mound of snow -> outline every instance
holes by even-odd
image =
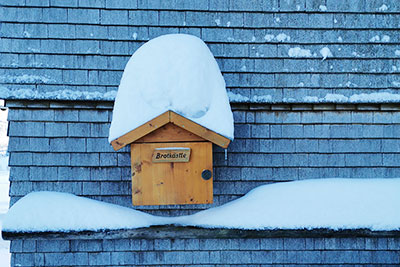
[[[316,229],[320,228],[339,229],[400,230],[400,179],[316,179],[310,180],[272,184],[261,186],[251,191],[243,197],[219,207],[208,209],[189,216],[175,217],[162,217],[154,216],[132,209],[75,196],[70,194],[51,192],[37,192],[28,194],[11,207],[4,221],[3,230],[10,232],[75,231],[117,229],[128,229],[170,224],[214,228],[263,229]]]
[[[299,47],[293,47],[295,48],[290,48],[288,52],[289,57],[311,57],[312,55],[310,50],[308,49],[303,49]]]
[[[51,192],[34,192],[25,196],[12,206],[8,212],[3,222],[3,231],[18,232],[33,232],[56,231],[64,232],[69,231],[74,231],[114,229],[120,229],[144,227],[163,223],[162,218],[150,215],[142,212],[127,208],[65,193]]]
[[[179,218],[178,222],[183,225],[191,225],[214,228],[269,229],[309,229],[318,228],[341,229],[356,229],[365,228],[373,230],[395,230],[400,229],[400,179],[317,179],[302,181],[276,184],[261,186],[251,191],[243,197],[222,206],[203,211],[193,215]]]
[[[125,68],[116,97],[109,137],[110,142],[136,128],[166,111],[171,110],[199,124],[228,138],[233,139],[233,116],[231,111],[223,77],[213,55],[202,40],[194,36],[183,34],[169,34],[152,39],[139,48],[131,57]]]

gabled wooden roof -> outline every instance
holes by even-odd
[[[171,123],[198,136],[215,144],[223,148],[227,148],[231,140],[194,122],[172,111],[168,111],[134,129],[122,136],[112,141],[111,144],[116,151],[137,140],[145,136],[169,123]]]

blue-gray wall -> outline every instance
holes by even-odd
[[[382,177],[389,178],[400,177],[400,105],[278,105],[252,105],[234,104],[235,140],[229,145],[227,161],[223,149],[214,146],[214,207],[243,195],[253,188],[266,183],[317,178],[373,178]],[[116,153],[107,141],[109,124],[112,112],[112,102],[80,102],[6,101],[9,110],[9,150],[10,156],[11,204],[29,192],[45,190],[68,192],[131,207],[130,159],[129,146]],[[142,209],[158,214],[169,215],[180,215],[190,213],[210,206],[204,205],[142,207]]]
[[[303,101],[304,96],[324,97],[328,92],[349,95],[392,89],[395,93],[400,87],[400,57],[395,51],[400,49],[400,35],[398,31],[400,24],[400,2],[395,0],[356,0],[348,1],[326,0],[230,0],[169,1],[149,0],[127,1],[100,0],[94,1],[73,0],[67,1],[45,0],[0,0],[3,6],[0,10],[1,31],[0,50],[0,79],[9,90],[30,89],[42,92],[66,89],[105,92],[117,89],[124,67],[132,53],[147,40],[168,33],[188,33],[198,36],[206,42],[217,59],[226,81],[229,90],[251,98],[255,95],[271,95],[273,101]],[[288,49],[298,47],[311,50],[311,57],[289,58]],[[323,61],[319,51],[324,47],[328,47],[334,56]],[[291,38],[275,38],[282,33]]]
[[[377,98],[369,104],[342,103],[338,104],[293,104],[305,101],[304,96],[324,97],[330,93],[350,95],[386,91],[397,93],[400,87],[400,1],[394,0],[226,0],[172,1],[150,0],[127,1],[107,0],[0,0],[0,98],[5,98],[9,111],[11,205],[29,192],[45,190],[66,192],[131,207],[129,147],[115,153],[107,141],[113,101],[60,102],[80,91],[105,93],[116,90],[125,65],[135,50],[147,40],[168,33],[190,33],[203,39],[214,54],[223,73],[229,91],[247,97],[246,104],[232,98],[235,121],[235,140],[228,149],[228,159],[224,160],[224,151],[214,147],[214,205],[203,205],[138,207],[153,214],[172,215],[188,214],[207,207],[219,205],[243,195],[256,186],[267,183],[315,178],[343,177],[348,178],[400,177],[400,103],[384,104]],[[243,266],[314,264],[399,265],[399,238],[266,238],[238,239],[233,237],[225,239],[155,239],[68,240],[12,240],[12,266],[103,265],[185,265],[212,266],[220,264]],[[290,57],[289,50],[297,47],[310,50],[310,56]],[[320,51],[324,47],[329,48],[333,56],[323,60]],[[56,92],[63,90],[72,90],[62,96]],[[111,100],[101,94],[96,99]],[[54,99],[40,102],[37,97]],[[309,97],[308,102],[319,102]],[[258,100],[263,104],[250,104]]]
[[[201,267],[234,266],[258,267],[265,266],[310,266],[314,265],[333,266],[399,266],[400,238],[360,238],[264,238],[242,239],[238,238],[226,239],[125,239],[104,239],[84,240],[80,239],[72,240],[65,239],[51,240],[19,240],[13,241],[11,246],[12,258],[12,266],[161,266],[196,266]]]

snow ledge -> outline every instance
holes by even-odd
[[[259,95],[254,95],[250,97],[242,94],[228,91],[229,103],[260,104],[361,104],[400,103],[400,93],[385,90],[381,92],[355,94],[347,96],[340,94],[327,94],[323,97],[315,96],[307,96],[296,98],[276,98],[269,94]],[[37,100],[70,101],[107,101],[114,102],[117,93],[116,89],[108,92],[90,91],[85,91],[63,90],[47,92],[41,92],[34,90],[28,89],[12,90],[0,85],[0,99],[19,101],[17,100]]]

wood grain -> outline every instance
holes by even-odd
[[[154,149],[161,146],[159,144],[145,143],[141,144],[135,143],[131,144],[132,183],[132,199],[133,205],[159,205],[182,204],[201,204],[212,203],[213,199],[213,179],[205,180],[201,177],[202,170],[208,169],[212,171],[212,142],[189,142],[185,143],[166,143],[162,145],[165,147],[191,147],[191,152],[190,161],[186,163],[171,162],[165,163],[152,163],[152,154]]]
[[[167,111],[159,116],[118,138],[112,141],[111,144],[116,151],[133,142],[158,142],[191,141],[200,141],[204,139],[214,143],[220,147],[227,148],[231,140],[194,122],[172,111]],[[162,128],[162,130],[155,132],[155,131]],[[175,125],[173,127],[169,124]]]
[[[176,125],[205,139],[214,143],[219,146],[223,148],[227,148],[231,140],[210,130],[184,117],[174,112],[170,111],[170,122]]]
[[[166,112],[144,124],[135,129],[120,137],[112,141],[111,144],[113,147],[115,151],[116,151],[135,141],[140,138],[146,135],[163,126],[169,122],[169,111]]]
[[[206,141],[204,138],[200,137],[195,134],[188,131],[169,122],[163,126],[135,141],[136,143],[140,143],[163,142],[178,142],[178,141],[182,142],[195,141]]]

